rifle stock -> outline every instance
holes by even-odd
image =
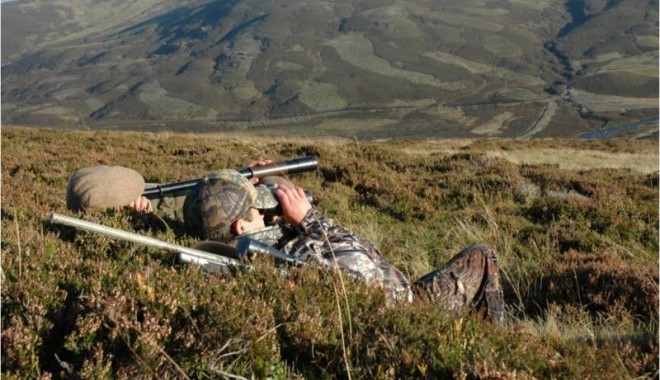
[[[305,156],[274,163],[273,165],[239,169],[238,172],[246,178],[261,178],[266,176],[277,175],[292,174],[305,172],[315,170],[318,166],[317,159],[313,156]],[[192,189],[202,178],[164,185],[159,185],[145,190],[141,196],[149,197],[158,196],[179,191]]]

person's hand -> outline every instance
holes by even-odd
[[[146,213],[153,212],[153,207],[149,199],[143,196],[141,196],[135,200],[131,201],[127,207],[131,208],[139,212],[144,212]]]
[[[246,168],[250,168],[273,165],[274,161],[269,159],[259,159],[261,160],[257,160],[250,162],[247,166],[246,164]],[[249,180],[253,185],[258,183],[259,182],[259,178],[252,178]]]
[[[266,166],[271,165],[275,162],[273,160],[267,159],[261,159],[259,160],[253,161],[249,163],[246,167],[250,168],[255,167]]]
[[[300,225],[306,214],[312,207],[307,198],[303,189],[297,186],[292,186],[280,184],[275,184],[275,191],[282,209],[282,215],[285,221],[295,227]]]

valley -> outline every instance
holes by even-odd
[[[96,9],[87,1],[22,0],[2,5],[3,28],[2,65],[2,123],[41,126],[213,132],[248,129],[257,133],[298,133],[302,135],[334,135],[358,139],[446,137],[487,137],[520,138],[572,137],[658,116],[658,4],[640,0],[582,0],[542,2],[523,0],[467,1],[459,6],[448,0],[438,2],[387,0],[368,2],[283,1],[276,5],[255,0],[162,2],[113,0]]]

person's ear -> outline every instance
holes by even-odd
[[[241,218],[233,222],[231,226],[232,232],[235,236],[240,236],[242,233],[246,232],[247,228],[246,224],[243,218]]]
[[[238,219],[232,223],[230,227],[231,231],[234,236],[239,236],[245,229],[245,228],[243,224],[242,219]]]

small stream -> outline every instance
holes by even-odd
[[[621,133],[630,131],[640,127],[652,124],[656,124],[660,122],[660,118],[650,118],[636,121],[620,125],[616,127],[609,128],[604,130],[586,133],[579,135],[578,138],[583,139],[601,139],[605,138],[612,137]]]
[[[583,24],[593,17],[595,15],[590,15],[585,12],[585,0],[568,0],[565,2],[566,8],[571,16],[571,22],[562,27],[558,33],[557,38],[561,38],[567,35],[577,27]],[[613,8],[621,2],[621,0],[609,0],[601,12],[602,13]]]
[[[562,27],[558,33],[557,38],[561,38],[565,36],[578,26],[582,24],[587,21],[590,17],[585,13],[584,8],[584,0],[568,0],[565,4],[571,16],[571,22]]]

